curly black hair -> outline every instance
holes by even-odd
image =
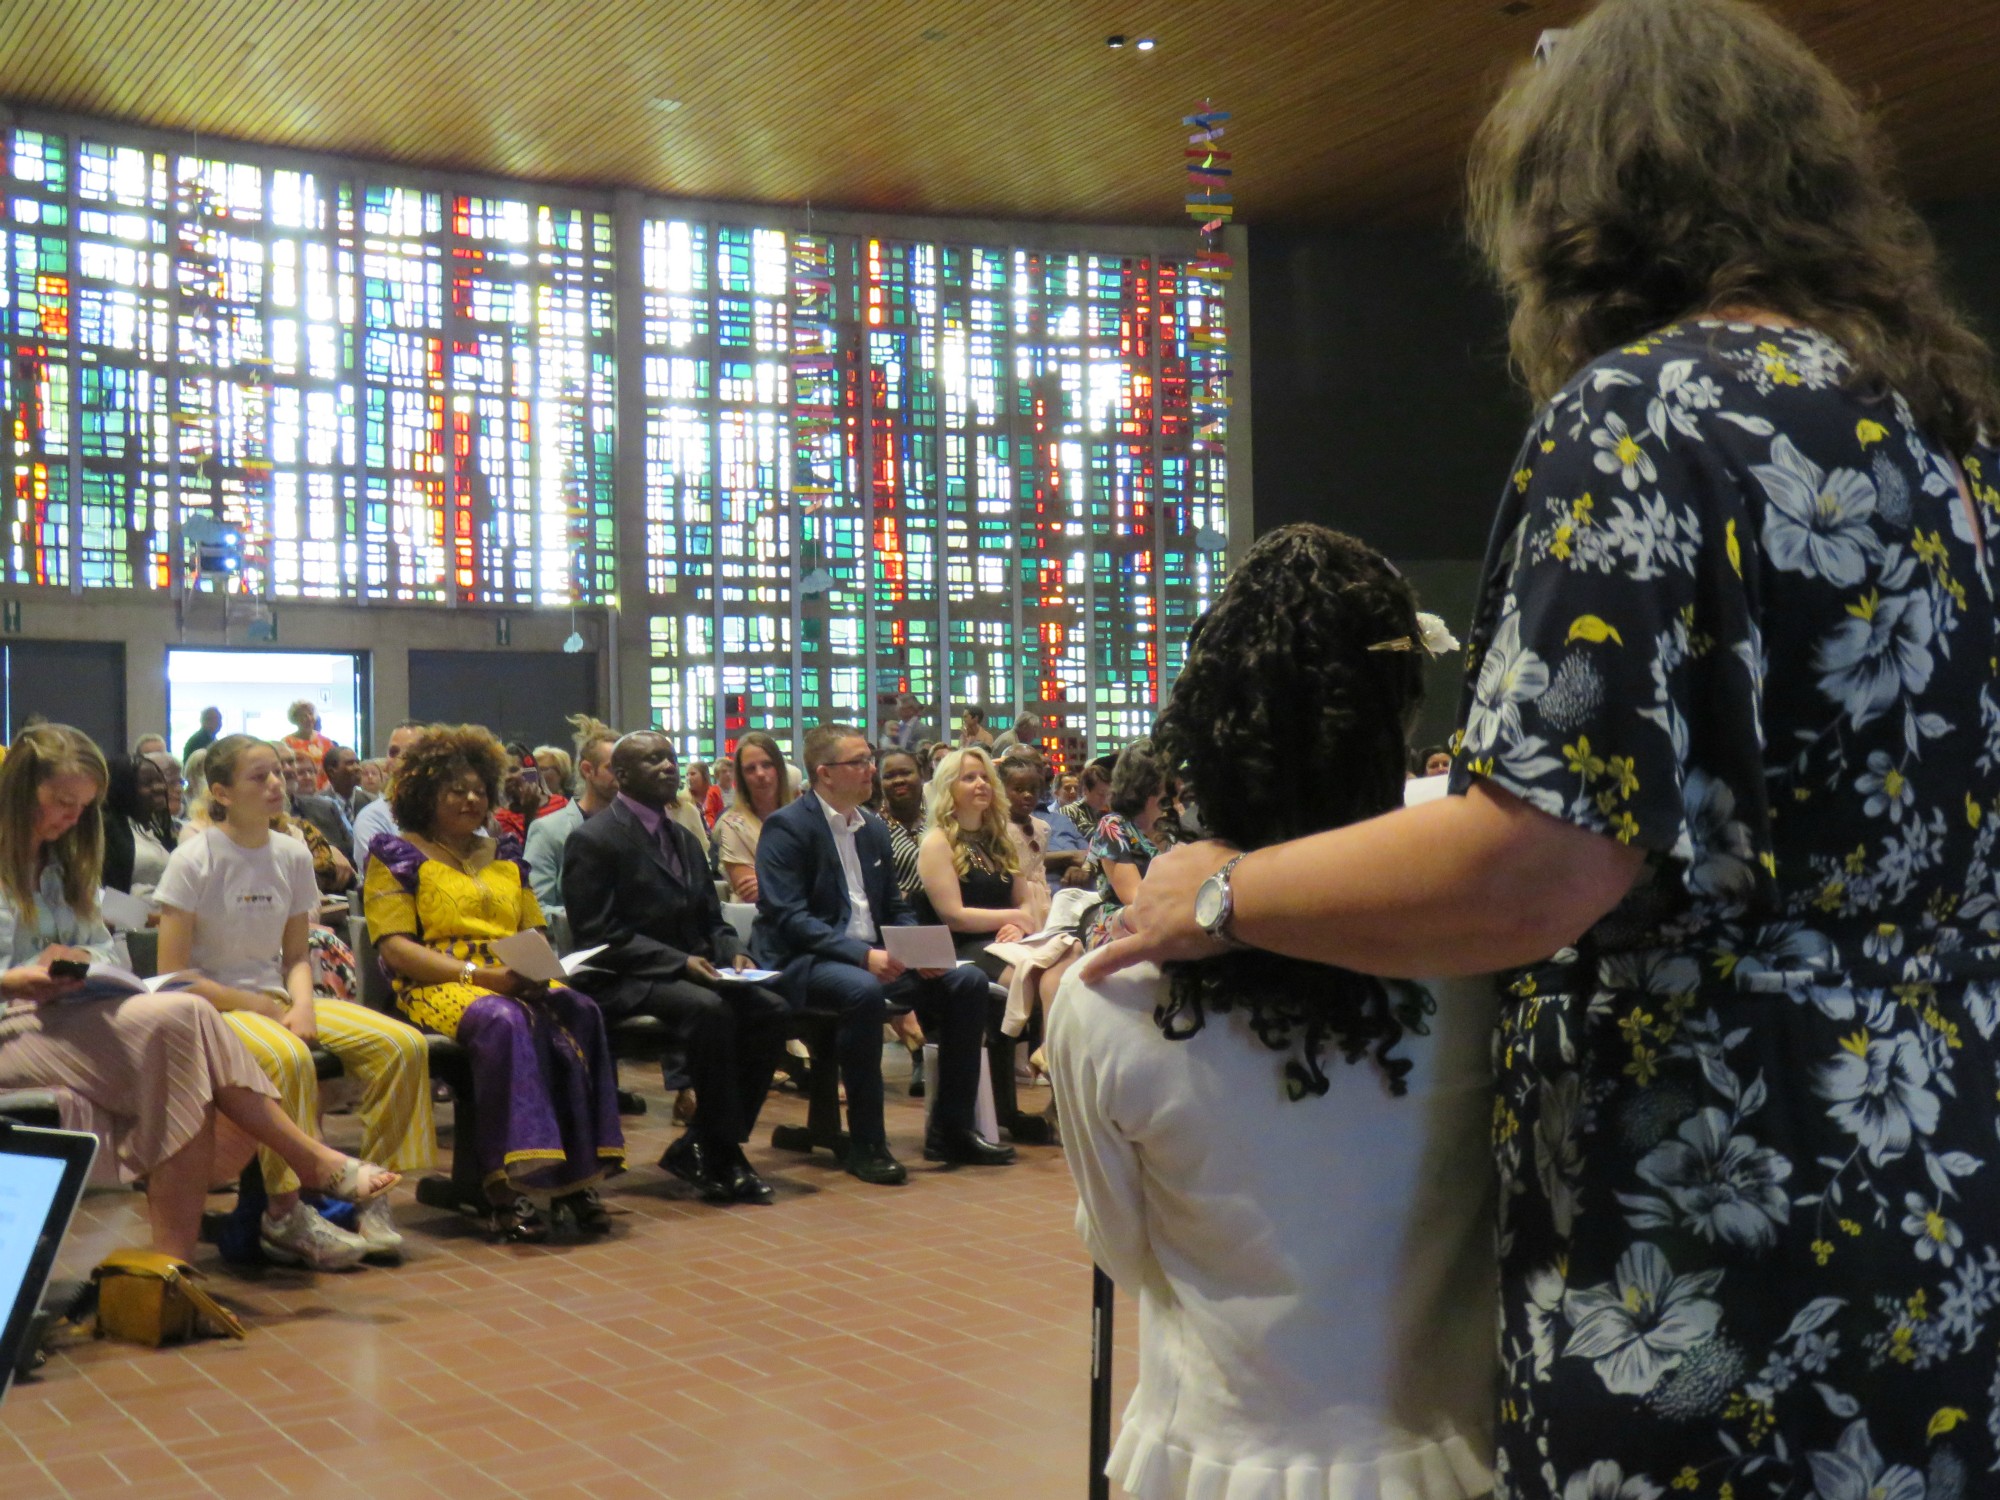
[[[1187,661],[1153,730],[1154,751],[1192,796],[1205,833],[1247,851],[1363,820],[1402,805],[1407,737],[1424,690],[1414,591],[1381,555],[1352,537],[1313,524],[1276,529],[1256,542],[1190,636]],[[1322,1060],[1329,1041],[1353,1064],[1371,1053],[1399,1095],[1411,1063],[1390,1054],[1406,1029],[1418,1029],[1429,998],[1369,975],[1257,950],[1241,950],[1197,962],[1166,965],[1168,995],[1154,1017],[1167,1037],[1182,1040],[1201,1031],[1207,1013],[1243,1009],[1259,1038],[1273,1050],[1295,1049],[1284,1070],[1292,1098],[1324,1094],[1330,1085]],[[1404,649],[1369,649],[1401,640]]]
[[[469,771],[481,777],[490,809],[500,806],[501,786],[508,769],[508,758],[500,742],[481,725],[429,725],[400,757],[388,795],[398,827],[428,838],[434,826],[439,796],[445,788]]]

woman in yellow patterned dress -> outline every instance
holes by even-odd
[[[553,1211],[569,1215],[585,1233],[602,1233],[609,1221],[592,1185],[602,1176],[622,1169],[625,1155],[616,1102],[616,1070],[596,1003],[568,988],[529,981],[493,960],[490,941],[545,924],[518,862],[499,858],[494,840],[482,832],[508,766],[501,745],[481,727],[430,729],[403,755],[389,794],[401,835],[380,835],[372,842],[364,891],[368,927],[404,1014],[417,1024],[458,1040],[469,1051],[479,1100],[477,1139],[456,1147],[476,1150],[492,1208],[488,1227],[501,1238],[531,1242],[546,1237],[547,1225],[527,1193],[551,1192]]]

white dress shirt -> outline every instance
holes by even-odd
[[[822,798],[821,805],[833,836],[845,879],[850,905],[850,916],[847,928],[847,936],[872,945],[878,937],[856,843],[856,833],[865,820],[858,809],[843,814]]]

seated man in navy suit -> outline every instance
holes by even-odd
[[[758,913],[751,942],[760,966],[783,970],[789,999],[796,1008],[831,1011],[841,1016],[839,1057],[848,1099],[850,1143],[846,1168],[867,1183],[896,1184],[907,1174],[887,1149],[881,1073],[882,1025],[889,1003],[913,1005],[927,1035],[939,1041],[937,1093],[924,1149],[925,1159],[965,1165],[1001,1165],[1015,1160],[1013,1148],[984,1140],[974,1129],[974,1112],[988,999],[987,982],[976,968],[909,971],[880,944],[881,929],[916,922],[899,892],[887,830],[879,817],[861,807],[872,789],[875,757],[860,729],[836,722],[810,731],[803,747],[808,792],[764,819],[757,851]]]
[[[562,859],[561,890],[577,948],[606,945],[575,978],[575,986],[594,998],[609,1021],[647,1013],[667,1024],[685,1049],[698,1107],[688,1129],[662,1156],[661,1166],[693,1185],[708,1202],[769,1204],[774,1193],[752,1168],[741,1148],[753,1128],[782,1048],[790,1011],[782,995],[762,986],[726,979],[722,971],[751,968],[736,931],[723,915],[700,841],[671,816],[680,788],[679,763],[665,734],[640,730],[617,741],[609,759],[619,790],[612,804],[580,824],[569,836]]]

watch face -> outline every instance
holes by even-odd
[[[1198,889],[1195,904],[1195,916],[1198,924],[1212,932],[1223,915],[1223,894],[1220,881],[1211,875]]]

